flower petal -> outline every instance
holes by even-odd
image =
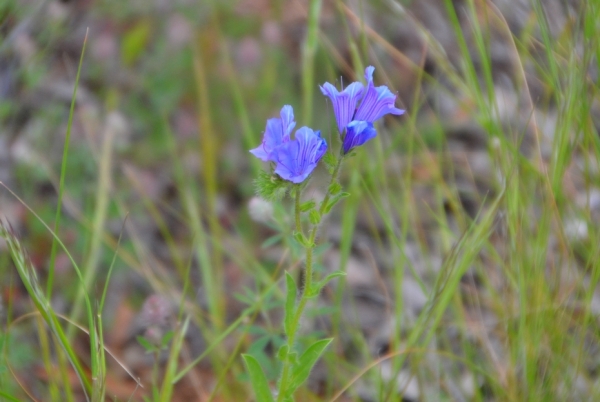
[[[365,69],[365,78],[367,81],[367,90],[358,108],[354,117],[354,120],[366,121],[372,123],[387,114],[402,115],[405,111],[394,106],[396,96],[384,85],[375,88],[373,82],[373,77],[374,67],[370,66]]]
[[[283,133],[284,133],[283,137],[287,137],[289,140],[289,136],[296,124],[294,120],[294,114],[293,109],[291,105],[284,105],[280,113],[282,125]]]
[[[356,105],[363,93],[363,85],[359,82],[353,82],[340,93],[331,83],[326,83],[320,87],[323,94],[329,97],[332,103],[338,127],[340,133],[342,133],[352,118],[356,109]]]
[[[307,127],[302,127],[296,133],[294,139],[284,143],[275,150],[276,165],[275,172],[284,179],[296,183],[301,183],[310,175],[325,152],[327,148],[325,140],[321,138],[319,131],[315,132],[311,129]]]
[[[260,143],[262,144],[255,148],[250,150],[250,154],[251,153],[258,158],[264,161],[268,161],[271,160],[270,157],[270,153],[266,152],[264,146],[264,144]]]
[[[369,140],[376,137],[377,133],[372,123],[365,121],[359,121],[355,120],[348,124],[346,134],[343,141],[343,150],[345,154],[349,152],[354,147],[362,145]]]
[[[293,108],[289,105],[285,105],[281,110],[280,114],[281,118],[273,118],[268,120],[263,137],[262,144],[249,151],[255,156],[264,161],[275,161],[273,153],[276,148],[282,144],[290,140],[290,134],[296,124],[294,120]]]

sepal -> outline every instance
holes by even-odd
[[[260,171],[258,177],[254,181],[255,188],[257,195],[268,201],[281,200],[290,189],[293,184],[288,181],[284,180],[276,174],[272,174],[264,171]]]

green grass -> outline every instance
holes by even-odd
[[[358,260],[375,295],[380,296],[387,326],[362,329],[354,322],[364,302],[351,279],[340,279],[307,308],[308,320],[299,341],[304,346],[319,338],[333,338],[310,382],[298,394],[297,401],[359,401],[365,392],[376,401],[394,401],[417,390],[418,400],[527,401],[600,400],[597,286],[600,279],[598,212],[593,200],[599,178],[600,146],[597,129],[600,6],[590,1],[568,14],[560,31],[543,1],[533,0],[522,29],[511,33],[508,18],[489,2],[467,0],[459,10],[448,0],[439,5],[456,48],[448,52],[407,3],[376,1],[351,10],[343,1],[304,2],[308,19],[295,23],[287,6],[271,3],[269,19],[291,35],[279,41],[267,38],[261,11],[239,12],[236,1],[177,9],[191,25],[191,40],[181,48],[168,44],[168,17],[132,6],[93,5],[94,17],[115,23],[118,69],[128,74],[126,84],[114,79],[106,62],[94,58],[81,36],[77,57],[62,52],[61,40],[75,37],[72,20],[55,20],[30,32],[37,52],[17,65],[17,92],[0,103],[2,126],[16,130],[21,106],[59,66],[81,95],[83,88],[96,102],[42,100],[28,114],[31,125],[16,132],[34,154],[34,162],[17,158],[13,181],[2,187],[3,218],[21,230],[1,226],[6,245],[0,255],[0,319],[0,400],[124,400],[111,394],[111,380],[129,384],[132,400],[170,401],[185,395],[196,400],[224,401],[253,400],[242,354],[249,353],[264,368],[274,390],[277,373],[276,348],[285,342],[281,321],[286,270],[298,281],[302,252],[293,241],[293,204],[275,205],[274,219],[268,225],[252,221],[245,206],[254,193],[252,181],[263,167],[246,151],[259,143],[266,121],[286,103],[296,107],[298,126],[311,125],[336,145],[333,113],[318,89],[318,84],[359,79],[366,65],[376,65],[376,80],[400,92],[398,104],[407,109],[405,117],[378,124],[379,136],[344,163],[339,179],[351,196],[337,206],[325,225],[339,235],[329,250],[315,253],[315,269],[344,270]],[[152,377],[143,377],[139,388],[132,377],[111,378],[111,333],[117,333],[110,304],[115,280],[127,283],[123,305],[138,311],[149,293],[163,294],[177,306],[171,340]],[[8,3],[0,8],[0,19],[9,33],[0,43],[1,58],[15,45],[11,33],[37,11]],[[389,32],[408,23],[425,46],[421,55],[407,53]],[[239,62],[244,38],[261,53],[256,67]],[[502,78],[492,49],[502,42],[511,74]],[[427,300],[417,312],[404,292],[409,280]],[[112,112],[126,117],[128,135],[109,125]],[[473,129],[481,142],[478,146],[456,138]],[[192,119],[191,135],[181,135],[181,117]],[[338,253],[338,266],[328,266],[328,252]],[[202,337],[202,350],[193,349],[191,336]],[[411,386],[391,380],[401,374],[411,379]],[[325,192],[319,174],[311,183]],[[325,229],[316,241],[330,243]],[[34,366],[44,368],[24,382]],[[454,108],[451,113],[438,106],[444,102]],[[39,189],[52,185],[52,196]],[[586,234],[573,233],[577,224]],[[311,186],[306,194],[318,196]]]

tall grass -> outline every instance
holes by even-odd
[[[398,69],[414,78],[404,120],[378,126],[379,137],[348,162],[341,179],[350,194],[327,224],[340,233],[333,247],[340,265],[326,268],[322,253],[315,256],[318,269],[345,270],[356,257],[360,235],[368,238],[369,249],[358,252],[384,305],[385,326],[368,329],[358,327],[363,301],[351,282],[341,279],[307,309],[314,315],[299,342],[309,342],[318,330],[335,339],[297,400],[349,401],[442,400],[529,400],[534,401],[599,400],[597,286],[600,276],[597,218],[592,194],[597,190],[600,149],[596,118],[600,4],[584,1],[557,33],[545,2],[532,0],[526,27],[515,33],[494,2],[472,0],[459,3],[445,0],[440,8],[454,36],[457,55],[449,55],[430,30],[400,2],[376,2],[353,9],[342,1],[305,3],[307,33],[302,42],[299,85],[280,49],[270,49],[266,71],[250,86],[239,77],[243,67],[233,61],[230,20],[237,21],[225,6],[215,6],[212,17],[199,29],[186,59],[191,98],[198,118],[199,136],[185,145],[177,141],[168,116],[157,104],[142,119],[161,122],[153,127],[175,189],[178,209],[149,195],[132,170],[126,170],[122,182],[114,180],[116,160],[110,134],[97,158],[95,201],[85,214],[76,209],[63,218],[62,199],[72,197],[71,181],[86,179],[68,174],[69,133],[65,143],[53,229],[44,224],[52,241],[51,268],[59,249],[68,254],[78,279],[68,288],[56,280],[52,267],[44,284],[26,254],[28,242],[3,223],[0,229],[13,263],[3,262],[2,275],[9,278],[14,266],[32,302],[36,325],[25,327],[36,332],[36,343],[48,378],[32,391],[18,381],[22,374],[10,352],[15,340],[10,338],[26,321],[7,313],[0,342],[2,364],[15,370],[0,371],[0,400],[14,401],[46,395],[43,399],[76,401],[81,396],[68,375],[76,372],[85,400],[114,400],[106,391],[107,366],[104,339],[112,327],[101,319],[106,296],[95,297],[92,284],[110,273],[101,264],[115,256],[114,264],[138,274],[154,292],[167,295],[180,309],[165,361],[155,361],[161,371],[156,383],[132,390],[132,400],[174,401],[188,379],[198,400],[249,400],[250,387],[240,354],[252,351],[263,367],[276,364],[273,354],[284,341],[278,315],[285,297],[283,271],[296,273],[300,258],[292,239],[293,218],[285,215],[288,205],[276,206],[268,241],[245,212],[236,211],[225,225],[219,196],[233,190],[246,200],[252,196],[251,179],[260,168],[245,151],[259,140],[265,119],[283,102],[302,106],[303,120],[324,131],[333,120],[315,85],[344,75],[358,78],[366,65],[376,65],[382,79],[395,83]],[[411,24],[424,45],[420,59],[401,53],[367,16],[368,12],[385,14],[388,21]],[[153,222],[166,242],[173,266],[156,256],[135,224],[125,223],[123,247],[106,226],[111,214],[124,222],[129,213]],[[502,41],[510,58],[514,106],[504,100],[491,48]],[[478,150],[456,151],[451,132],[465,119],[484,140]],[[230,142],[248,157],[248,171],[235,171],[235,183],[228,182],[225,155]],[[61,239],[61,225],[71,219],[88,246],[71,254]],[[51,302],[58,289],[69,290],[73,308],[69,317],[60,316]],[[455,120],[435,107],[431,93],[451,98],[456,112],[467,117]],[[333,12],[343,28],[333,33],[320,27],[326,12]],[[189,355],[191,333],[204,338],[204,351]],[[416,309],[407,297],[407,285],[426,300]],[[86,328],[90,354],[82,353],[80,325]],[[244,304],[235,317],[229,314],[234,294]],[[273,88],[276,81],[275,101],[257,94],[261,88]],[[74,93],[67,127],[70,134],[77,109]],[[195,172],[183,158],[191,153],[200,161]],[[278,261],[267,262],[268,250],[283,249]],[[487,170],[478,172],[475,157],[485,157]],[[186,240],[173,233],[173,225],[186,228]],[[236,275],[245,286],[236,289],[231,278]],[[342,42],[349,52],[343,56],[336,47]],[[328,244],[327,230],[317,240]],[[23,199],[23,204],[36,205],[36,199]],[[132,206],[131,193],[142,202]],[[425,64],[435,63],[434,73]]]

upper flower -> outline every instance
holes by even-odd
[[[326,83],[320,87],[323,94],[329,97],[332,102],[337,123],[340,133],[343,132],[347,125],[352,121],[355,110],[356,104],[363,94],[363,84],[359,82],[353,82],[340,93],[331,83]]]
[[[273,118],[268,120],[261,145],[249,151],[263,161],[271,161],[276,163],[275,172],[284,179],[296,183],[301,183],[308,177],[327,150],[327,144],[318,131],[314,131],[306,126],[296,130],[294,140],[290,135],[295,125],[292,106],[286,105],[281,110],[281,118]]]
[[[387,114],[402,115],[405,111],[395,107],[396,96],[384,85],[375,87],[373,81],[374,66],[368,66],[365,71],[365,77],[367,84],[366,91],[361,83],[357,82],[351,84],[340,93],[331,83],[325,83],[321,88],[322,93],[331,99],[339,131],[343,138],[343,145],[344,153],[348,153],[353,147],[361,145],[377,135],[372,123]]]
[[[343,140],[343,149],[345,155],[353,148],[361,145],[373,138],[376,137],[377,133],[372,123],[365,121],[354,120],[348,124],[346,130],[346,134]]]
[[[268,120],[261,145],[249,151],[263,161],[275,161],[273,153],[278,146],[290,140],[290,134],[296,124],[294,118],[293,108],[289,105],[284,105],[280,113],[281,118],[273,118]]]
[[[365,78],[367,82],[367,89],[365,95],[356,111],[353,120],[362,120],[371,123],[389,113],[389,114],[402,115],[405,111],[394,106],[396,96],[384,85],[377,87],[374,86],[373,81],[374,66],[368,66],[365,71]]]

